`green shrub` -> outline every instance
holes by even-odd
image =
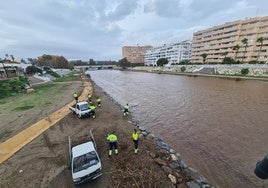
[[[42,74],[42,70],[34,66],[28,66],[26,69],[26,73],[29,74],[33,74],[38,73]]]
[[[157,66],[165,66],[163,65],[168,64],[168,59],[166,58],[159,58],[157,61]]]
[[[51,68],[46,66],[44,66],[43,69],[44,71],[48,71],[52,69]]]
[[[243,75],[247,75],[249,73],[249,69],[248,68],[245,68],[241,69],[241,74]]]
[[[29,83],[28,78],[20,76],[19,77],[10,79],[11,80],[6,80],[0,81],[0,99],[11,96],[12,94],[17,93],[23,91],[26,85],[27,84]]]
[[[177,64],[184,65],[190,64],[190,60],[183,60],[181,61]]]
[[[234,59],[230,57],[226,57],[224,58],[223,59],[222,64],[235,64],[236,63]]]

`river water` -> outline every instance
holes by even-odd
[[[217,78],[195,77],[182,76],[125,71],[107,70],[100,70],[96,71],[88,71],[93,81],[119,103],[122,105],[129,104],[131,113],[137,120],[143,124],[157,136],[164,140],[169,146],[179,152],[187,165],[197,170],[206,177],[209,182],[217,187],[250,187],[262,187],[264,183],[261,179],[257,178],[254,173],[255,166],[257,161],[262,160],[268,151],[268,82],[256,81],[239,81]]]

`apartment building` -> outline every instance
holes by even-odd
[[[148,65],[153,65],[153,66],[157,65],[157,60],[161,58],[165,58],[168,59],[169,65],[174,64],[176,64],[183,60],[190,60],[191,54],[191,48],[192,42],[188,40],[185,41],[167,44],[157,47],[155,47],[147,51],[145,55],[145,65],[150,66]]]
[[[144,64],[144,56],[147,50],[151,49],[153,47],[149,45],[145,46],[140,46],[136,45],[138,46],[126,46],[122,47],[122,56],[123,58],[127,58],[128,61],[133,64]]]
[[[18,66],[10,65],[6,65],[0,64],[0,79],[3,78],[11,78],[16,77],[24,74],[22,73],[24,72],[23,69],[16,67]]]
[[[264,17],[248,18],[244,20],[240,20],[226,23],[222,25],[217,26],[196,32],[195,32],[193,36],[192,50],[191,63],[202,63],[204,59],[201,54],[206,54],[205,62],[210,63],[221,63],[224,57],[230,57],[237,61],[240,61],[246,63],[252,61],[256,61],[264,63],[268,63],[268,16]],[[257,41],[257,39],[263,37],[263,42]],[[247,40],[247,44],[243,43],[242,40],[246,38]],[[239,46],[235,50],[234,46]]]

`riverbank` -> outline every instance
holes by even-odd
[[[267,151],[265,144],[267,127],[265,123],[267,120],[267,82],[259,81],[239,81],[215,78],[194,77],[165,75],[159,74],[147,74],[139,72],[102,70],[104,71],[89,71],[93,80],[122,105],[128,102],[134,115],[142,124],[156,135],[160,137],[174,149],[180,153],[186,164],[196,169],[207,178],[209,182],[218,187],[257,187],[261,185],[261,181],[254,175],[254,170],[256,163]]]
[[[237,65],[174,65],[163,67],[156,67],[142,66],[138,67],[128,68],[128,70],[134,71],[138,71],[154,73],[163,74],[169,74],[187,76],[191,76],[195,77],[199,76],[208,77],[212,77],[228,79],[234,79],[238,81],[241,80],[253,80],[268,81],[268,64],[241,64]],[[247,68],[250,72],[246,75],[242,75],[241,72],[242,68]]]
[[[102,99],[102,107],[96,109],[96,119],[79,119],[70,113],[17,152],[12,156],[0,165],[0,187],[74,187],[71,178],[71,173],[68,169],[69,163],[67,136],[77,137],[82,136],[91,129],[94,135],[103,167],[103,176],[100,178],[82,187],[139,187],[143,186],[148,187],[181,187],[202,186],[211,187],[203,176],[198,174],[194,169],[187,167],[178,154],[173,150],[164,142],[149,132],[130,117],[122,117],[122,107],[90,80],[85,80],[92,83],[93,96],[94,102],[99,95]],[[108,145],[105,135],[113,131],[114,129],[119,139],[119,155],[111,158],[107,157],[108,149]],[[131,133],[134,127],[139,128],[140,138],[140,151],[137,156],[133,152],[133,144],[130,138]],[[36,119],[47,118],[45,111],[56,111],[55,106],[48,103],[45,108],[40,109]],[[66,96],[67,93],[62,92],[59,96],[55,95],[64,104],[71,102],[71,98]],[[5,118],[7,122],[4,124],[10,126],[15,125],[12,121],[13,114],[9,113],[10,118]],[[31,124],[24,121],[17,121],[16,126],[24,125],[25,128]],[[26,117],[33,112],[26,110],[21,117]],[[69,86],[65,85],[66,91],[71,92],[68,88]],[[77,85],[79,90],[84,87]]]

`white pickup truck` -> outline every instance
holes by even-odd
[[[73,183],[76,185],[79,185],[99,177],[102,175],[102,167],[101,162],[99,156],[97,152],[96,145],[91,130],[90,131],[90,135],[86,135],[86,137],[81,137],[80,136],[79,141],[71,140],[70,135],[69,138],[69,145],[70,159]]]
[[[81,101],[83,102],[79,102],[72,106],[69,106],[70,111],[75,114],[80,118],[85,117],[89,117],[91,114],[91,109],[89,107],[89,103],[85,101]]]

